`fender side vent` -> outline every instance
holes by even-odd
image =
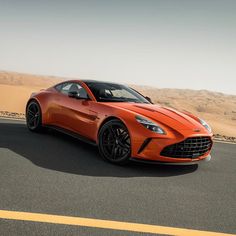
[[[152,139],[153,138],[147,138],[140,147],[138,151],[138,154],[142,152],[150,142]]]

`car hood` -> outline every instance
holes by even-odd
[[[206,129],[199,123],[198,118],[193,116],[192,114],[190,115],[187,114],[168,107],[164,107],[159,105],[149,104],[126,103],[110,103],[111,106],[133,112],[145,117],[149,118],[154,121],[155,121],[161,125],[162,124],[170,128],[177,130],[192,130],[196,132],[200,132]]]

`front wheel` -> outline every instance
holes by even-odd
[[[33,100],[27,105],[26,112],[26,120],[28,129],[31,131],[37,132],[41,130],[42,128],[42,115],[40,106],[37,101]]]
[[[102,157],[106,160],[113,163],[118,164],[125,164],[129,161],[131,153],[131,145],[130,136],[128,130],[124,124],[121,121],[117,120],[110,120],[101,127],[99,134],[99,151]]]

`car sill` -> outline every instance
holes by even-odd
[[[59,132],[70,136],[74,138],[89,144],[95,146],[97,146],[96,142],[85,137],[81,135],[71,131],[57,126],[51,125],[46,125],[48,126],[44,126],[44,127],[55,130]]]

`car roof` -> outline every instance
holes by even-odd
[[[105,83],[106,84],[118,84],[120,83],[110,81],[106,81],[92,80],[79,80],[85,83],[94,83],[101,84]]]
[[[59,84],[63,83],[72,82],[77,82],[92,83],[97,83],[104,84],[102,83],[111,84],[120,84],[120,83],[109,81],[92,80],[85,80],[77,79],[74,79],[70,80],[66,80],[59,83]]]

